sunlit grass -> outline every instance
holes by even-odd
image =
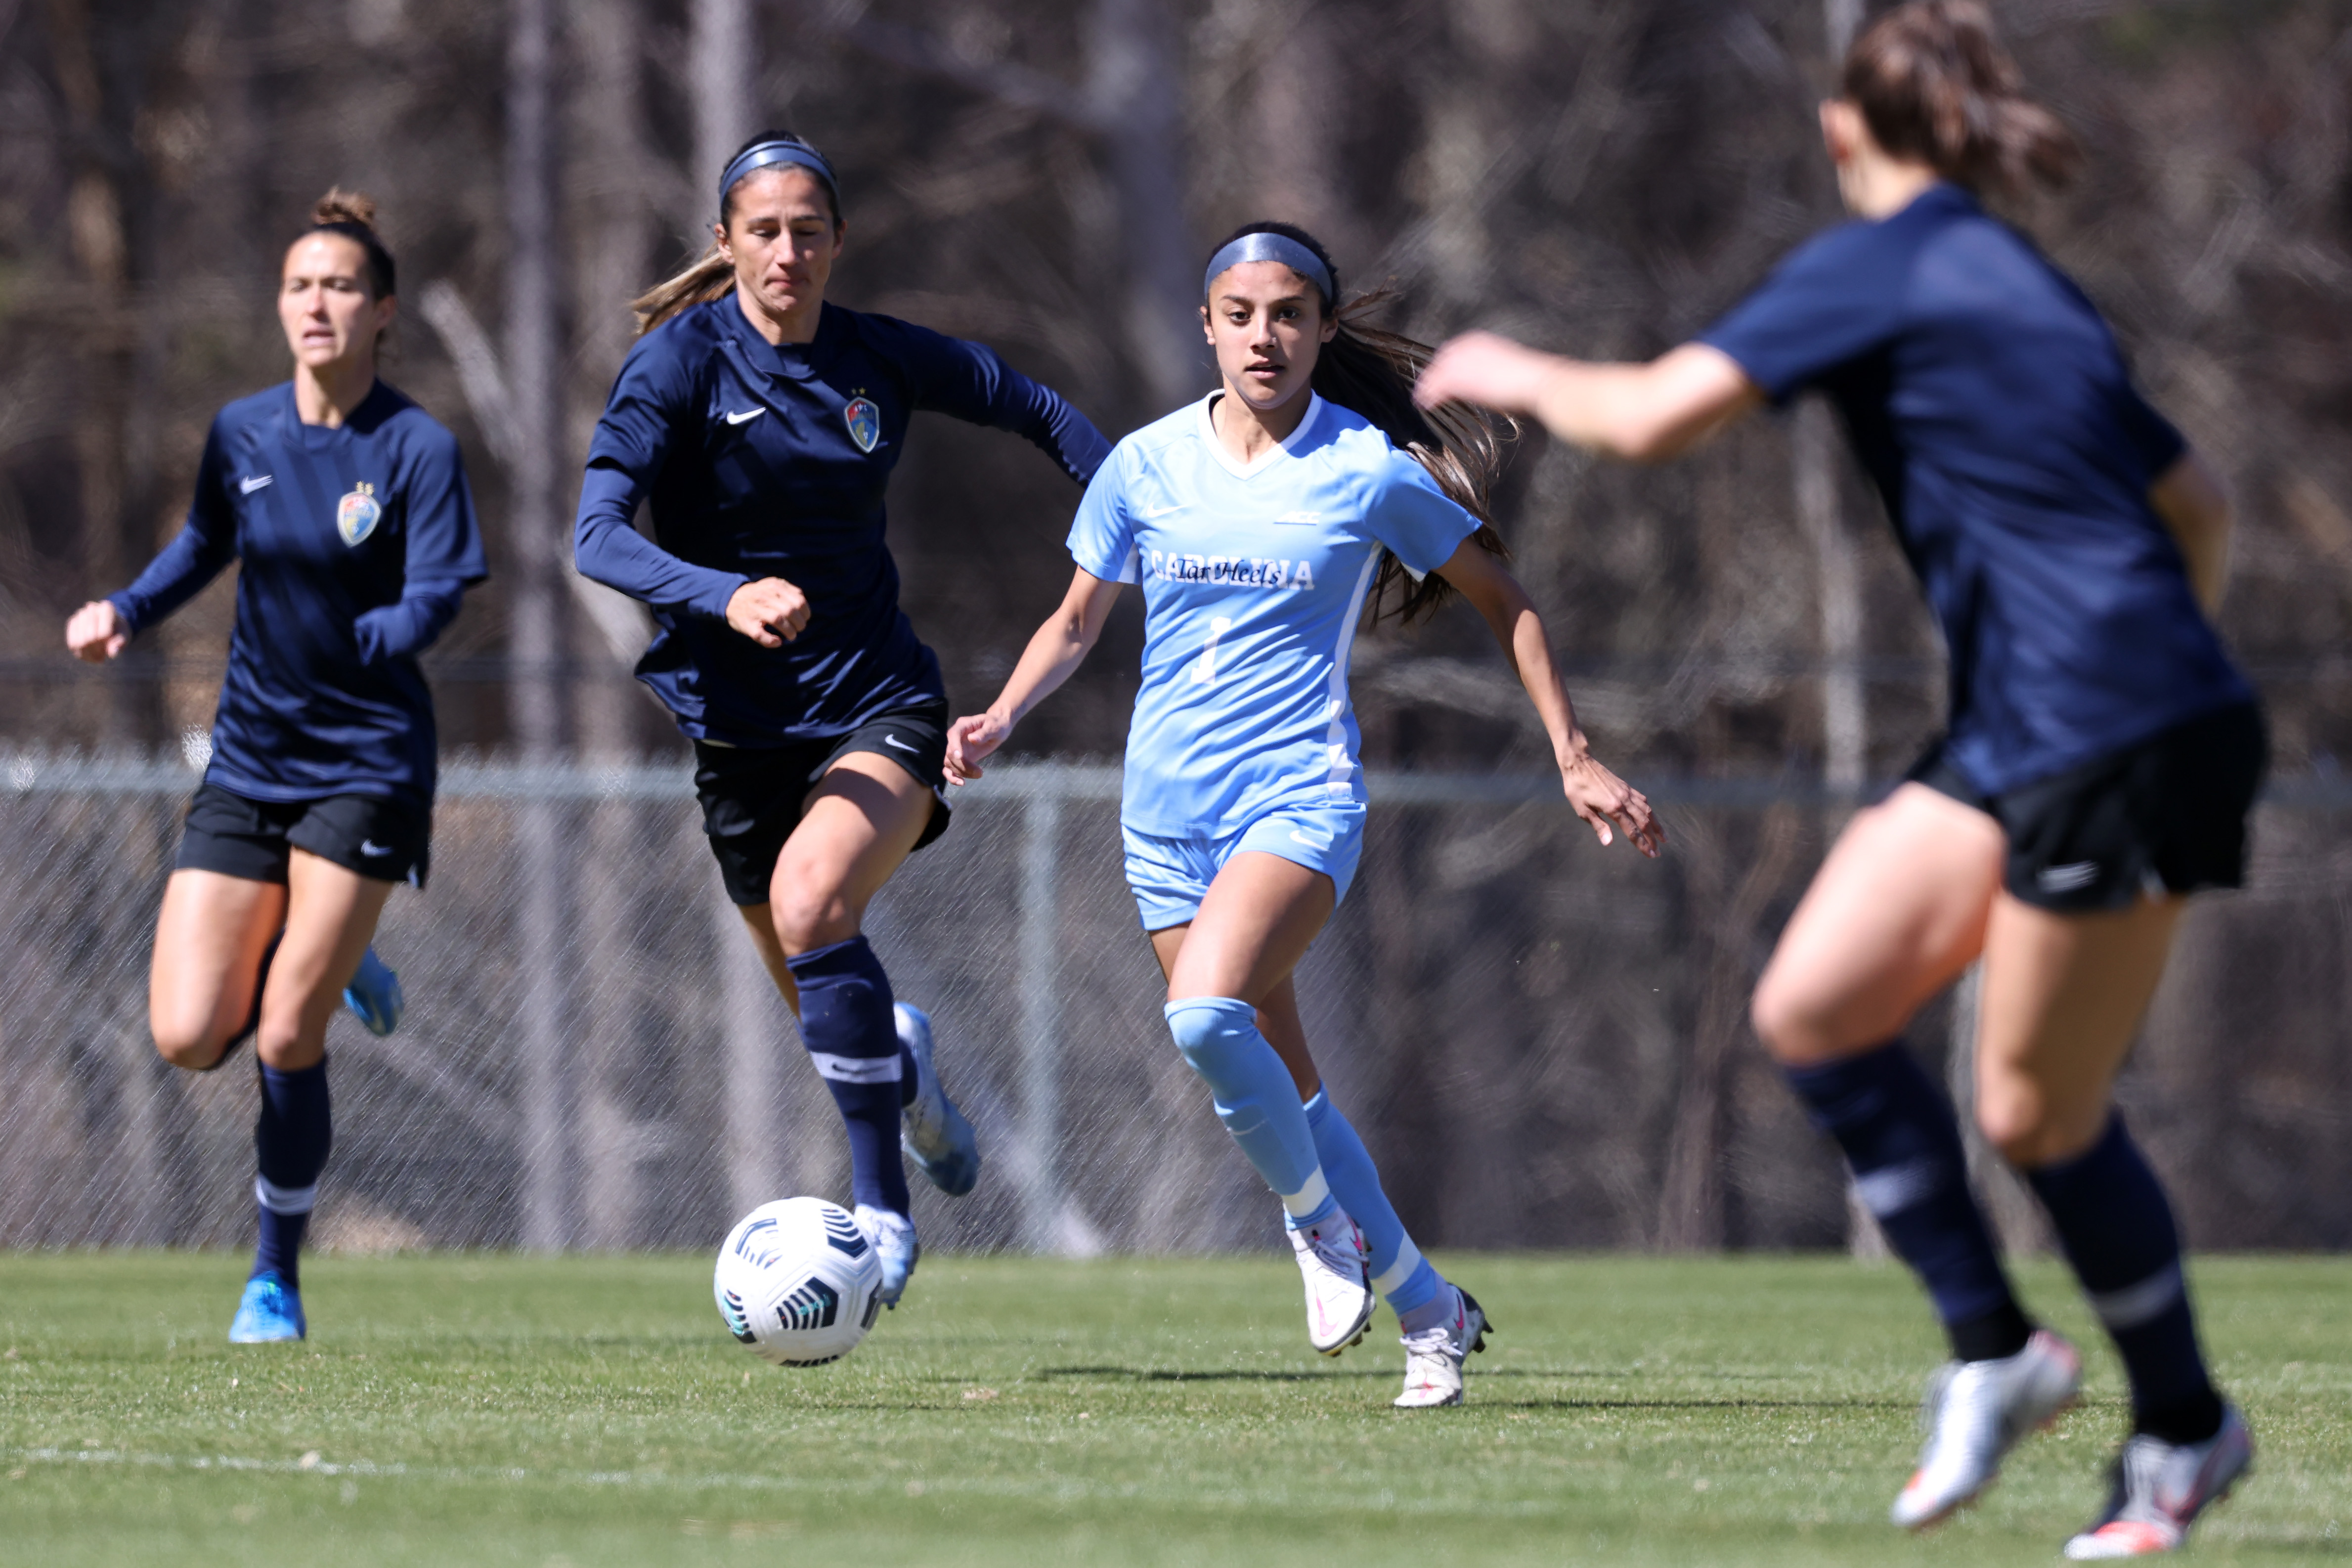
[[[2113,1357],[2094,1347],[2091,1400],[2054,1435],[2028,1446],[1982,1508],[1924,1541],[1903,1539],[1882,1521],[1913,1455],[1915,1391],[1938,1348],[1906,1277],[1832,1259],[1675,1260],[1511,1256],[1446,1259],[1501,1324],[1461,1411],[1391,1411],[1402,1364],[1391,1323],[1335,1363],[1307,1351],[1288,1261],[1262,1258],[1051,1262],[935,1257],[856,1355],[833,1368],[787,1373],[753,1362],[720,1331],[700,1257],[320,1258],[305,1266],[313,1340],[299,1347],[228,1347],[223,1337],[243,1269],[223,1254],[0,1255],[0,1561],[48,1563],[809,1563],[813,1552],[864,1563],[2044,1563],[2095,1506],[2121,1417]],[[2258,1476],[2198,1534],[2199,1561],[2318,1562],[2352,1554],[2352,1345],[2344,1330],[2352,1265],[2336,1260],[2215,1259],[2197,1270],[2210,1342],[2262,1445]],[[2028,1270],[2033,1300],[2089,1348],[2098,1344],[2057,1270]]]

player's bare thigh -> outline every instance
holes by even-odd
[[[284,933],[266,983],[256,1037],[256,1052],[265,1066],[296,1071],[314,1065],[322,1058],[327,1027],[369,944],[394,884],[361,874],[297,847],[290,850]]]
[[[1922,784],[1909,782],[1881,805],[1859,813],[1840,837],[1800,903],[1759,983],[1752,1008],[1755,1028],[1775,1058],[1789,1067],[1811,1065],[1869,1049],[1896,1036],[1921,1005],[1952,982],[1979,954],[2002,874],[2006,839],[1994,818]]]
[[[1202,996],[1234,997],[1259,1006],[1293,971],[1336,907],[1336,889],[1330,877],[1271,854],[1245,850],[1229,858],[1212,882],[1169,973],[1169,1000]]]
[[[2178,897],[2139,902],[2123,910],[2064,914],[2040,909],[2003,892],[1994,906],[1985,945],[1977,1056],[1977,1116],[1983,1131],[2012,1164],[2028,1169],[2072,1158],[2095,1142],[2107,1125],[2112,1083],[2137,1033],[2163,970],[2185,900]]]
[[[1302,1102],[1311,1099],[1320,1087],[1319,1070],[1312,1058],[1297,1008],[1293,976],[1286,975],[1257,1004],[1256,1026],[1284,1062],[1298,1089]],[[1171,975],[1192,924],[1188,922],[1150,932],[1150,939],[1165,977]]]
[[[853,752],[838,759],[809,795],[802,817],[778,856],[768,904],[741,907],[740,912],[765,964],[788,1004],[797,1009],[797,990],[784,963],[787,956],[856,936],[868,903],[913,851],[937,805],[931,791],[892,760],[871,752]]]
[[[288,888],[202,869],[178,869],[169,877],[159,915],[151,965],[150,1026],[159,1053],[173,1065],[195,1070],[210,1067],[251,1016],[262,955],[285,921]]]

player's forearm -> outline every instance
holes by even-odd
[[[1067,609],[1042,625],[1027,645],[1015,668],[988,712],[1009,731],[1068,679],[1089,653],[1099,629],[1090,632],[1080,615]]]
[[[1587,745],[1559,671],[1551,643],[1538,611],[1515,580],[1498,572],[1496,583],[1476,596],[1476,605],[1528,697],[1551,742],[1555,755],[1563,763],[1584,753]]]
[[[203,533],[192,521],[129,586],[110,596],[127,633],[135,634],[167,617],[208,584],[234,558],[234,550]]]
[[[634,524],[637,490],[626,476],[592,465],[583,486],[574,540],[574,565],[583,575],[657,608],[678,607],[713,619],[725,620],[730,599],[751,579],[742,574],[694,565],[667,552],[637,531]]]

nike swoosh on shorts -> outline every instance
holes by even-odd
[[[388,856],[394,852],[391,847],[379,846],[372,840],[363,838],[359,847],[362,854],[372,857]]]
[[[725,415],[726,421],[731,426],[741,426],[767,412],[764,408],[755,408],[740,414],[730,412]]]
[[[902,742],[893,734],[887,734],[884,738],[885,743],[897,749],[912,752],[919,752],[920,749]]]

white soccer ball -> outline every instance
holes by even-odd
[[[714,1298],[729,1332],[762,1359],[778,1365],[816,1365],[837,1360],[855,1348],[873,1325],[880,1307],[881,1266],[876,1249],[848,1212],[819,1198],[800,1196],[763,1204],[739,1221],[721,1246],[714,1274]]]

